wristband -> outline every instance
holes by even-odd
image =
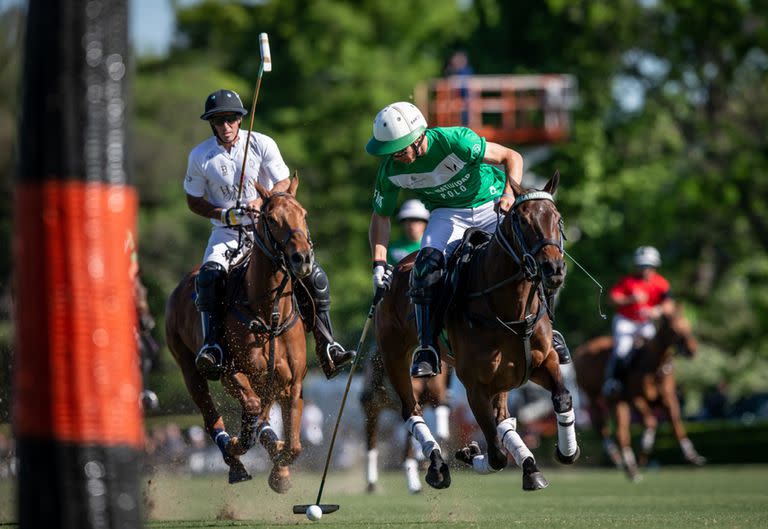
[[[386,261],[382,260],[374,260],[373,262],[373,266],[374,270],[377,266],[382,266],[386,268]]]
[[[510,193],[502,193],[501,197],[502,196],[505,196],[514,199],[516,198],[514,194]]]

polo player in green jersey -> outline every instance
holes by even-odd
[[[433,376],[440,372],[440,358],[437,345],[437,333],[432,305],[442,284],[447,258],[459,244],[466,230],[474,226],[490,233],[495,231],[498,221],[496,208],[508,212],[515,198],[510,182],[521,183],[523,171],[523,158],[515,150],[487,141],[467,127],[437,127],[428,129],[426,120],[417,107],[407,102],[397,102],[384,107],[373,120],[373,136],[365,147],[369,154],[381,157],[373,197],[373,211],[369,232],[373,261],[373,288],[388,288],[391,277],[386,270],[387,247],[391,229],[390,218],[395,209],[400,188],[411,189],[431,213],[410,278],[410,297],[415,307],[419,343],[414,351],[411,376],[419,378]],[[571,361],[561,335],[555,333],[554,344],[562,364]]]

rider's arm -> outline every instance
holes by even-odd
[[[207,218],[220,219],[222,214],[223,209],[215,206],[209,202],[203,197],[198,197],[186,194],[188,207],[193,213]]]
[[[513,194],[513,189],[511,183],[512,181],[519,186],[522,182],[523,170],[523,158],[518,152],[514,150],[493,142],[487,142],[483,162],[491,164],[503,165],[506,177],[506,181],[504,193]]]
[[[381,215],[374,212],[372,215],[369,230],[369,239],[373,261],[386,261],[387,257],[387,248],[389,241],[391,229],[390,217]]]

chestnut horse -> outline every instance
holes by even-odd
[[[289,464],[301,453],[300,428],[303,405],[302,386],[306,370],[306,340],[292,291],[301,284],[293,278],[302,278],[311,272],[314,255],[306,220],[306,211],[295,198],[299,178],[294,176],[287,193],[271,193],[257,183],[256,188],[263,201],[253,232],[253,244],[247,264],[230,270],[223,344],[229,352],[221,382],[228,393],[240,402],[242,413],[240,436],[230,437],[211,397],[206,379],[195,367],[196,352],[202,344],[200,317],[194,302],[195,272],[188,274],[171,294],[166,307],[166,335],[169,348],[181,368],[188,391],[203,416],[205,427],[219,448],[229,468],[229,483],[237,483],[251,478],[239,458],[258,441],[267,451],[273,464],[268,481],[273,490],[283,494],[290,486]],[[280,404],[287,441],[279,440],[268,422],[270,408],[275,401]]]
[[[461,275],[456,293],[445,314],[445,325],[457,376],[466,389],[469,404],[487,443],[487,453],[482,454],[478,443],[472,443],[457,452],[456,457],[484,474],[501,470],[509,462],[503,446],[523,470],[523,490],[537,490],[549,484],[537,467],[534,457],[517,432],[515,418],[508,417],[507,392],[530,379],[550,390],[558,421],[558,443],[555,456],[563,463],[573,463],[579,455],[575,434],[571,397],[563,382],[556,352],[552,346],[551,300],[566,278],[562,244],[562,221],[552,196],[557,188],[560,174],[556,173],[541,191],[529,191],[513,184],[516,200],[497,228],[491,241],[474,254]],[[400,399],[402,416],[407,428],[419,443],[425,456],[430,462],[426,477],[427,483],[436,489],[450,486],[450,474],[439,445],[423,420],[421,407],[415,397],[409,372],[412,351],[418,340],[407,293],[412,259],[401,263],[394,275],[391,287],[376,310],[376,335],[387,373]]]
[[[638,467],[631,445],[630,430],[631,414],[630,403],[641,414],[644,426],[641,444],[640,463],[646,462],[654,446],[657,423],[652,407],[659,404],[669,416],[676,437],[686,460],[695,465],[703,465],[707,460],[699,455],[688,438],[682,420],[671,356],[676,350],[688,358],[697,354],[698,344],[680,305],[671,301],[662,305],[663,309],[657,323],[657,332],[652,339],[638,344],[633,365],[627,376],[624,394],[614,402],[607,402],[602,393],[605,372],[611,353],[613,344],[611,336],[597,337],[579,346],[574,352],[574,363],[578,384],[589,398],[589,411],[593,427],[603,440],[604,449],[614,463],[624,469],[630,479],[635,480],[639,478]],[[614,444],[608,422],[609,409],[615,414],[616,426],[616,436],[620,450]]]
[[[364,383],[360,398],[365,420],[365,428],[367,448],[366,461],[367,492],[376,492],[378,479],[378,425],[380,413],[388,409],[399,411],[400,405],[399,400],[386,376],[382,358],[375,349],[370,355],[370,359],[366,365]],[[434,408],[437,426],[436,431],[438,442],[446,442],[450,434],[449,428],[448,385],[450,374],[448,365],[442,361],[441,373],[434,377],[413,380],[415,396],[420,406],[430,405]],[[421,492],[421,483],[418,473],[418,463],[414,453],[411,433],[406,436],[402,462],[406,477],[406,484],[411,493]]]

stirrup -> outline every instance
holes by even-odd
[[[414,350],[411,371],[411,377],[416,378],[422,378],[435,376],[441,372],[441,367],[440,356],[435,347],[431,345],[421,345]]]
[[[324,350],[316,351],[317,353],[320,365],[327,379],[331,379],[337,376],[345,366],[349,364],[355,357],[357,353],[353,350],[346,350],[336,341],[326,343]],[[333,348],[339,350],[337,357],[341,357],[340,361],[334,361],[332,353]],[[318,349],[322,349],[321,345]]]
[[[195,364],[199,372],[209,380],[219,380],[223,371],[223,351],[219,344],[204,344],[198,353],[195,360]]]

